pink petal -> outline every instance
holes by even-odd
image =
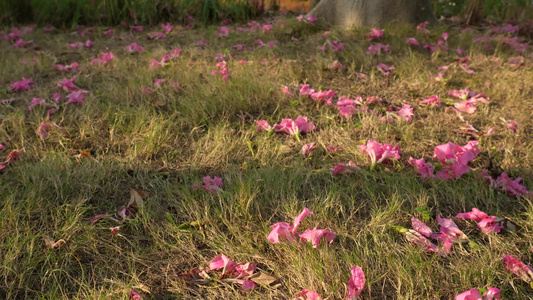
[[[361,267],[357,266],[355,266],[351,268],[351,276],[348,282],[348,292],[346,296],[346,299],[350,300],[355,299],[357,299],[362,291],[363,288],[365,283],[365,275]]]

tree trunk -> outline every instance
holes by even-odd
[[[347,28],[363,26],[381,26],[388,22],[395,21],[411,23],[417,24],[426,21],[437,22],[431,10],[430,0],[321,0],[309,13],[321,20],[332,25]]]

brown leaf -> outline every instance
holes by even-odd
[[[269,285],[278,280],[279,279],[275,277],[263,272],[259,272],[255,274],[248,278],[249,279],[254,282],[260,285]]]
[[[141,207],[143,204],[143,200],[139,192],[135,190],[131,189],[130,192],[130,200],[127,206],[130,207]]]
[[[157,98],[153,100],[153,102],[154,106],[161,107],[167,104],[167,102],[163,99],[159,98]]]

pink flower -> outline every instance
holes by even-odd
[[[310,96],[313,92],[314,94],[315,90],[310,88],[309,84],[305,84],[301,85],[301,90],[300,88],[299,95],[302,96]]]
[[[444,179],[460,178],[464,174],[468,173],[471,169],[466,165],[474,159],[480,152],[477,147],[478,143],[477,141],[471,141],[462,147],[450,142],[442,145],[436,146],[435,148],[433,157],[438,158],[446,170],[438,172],[439,176]]]
[[[476,221],[479,228],[486,234],[493,232],[498,233],[503,228],[498,221],[496,223],[496,216],[489,216],[485,213],[481,211],[474,207],[471,212],[457,214],[456,218],[466,219],[470,219]]]
[[[476,208],[473,208],[471,212],[461,213],[457,214],[456,218],[473,220],[477,222],[479,222],[484,219],[489,217],[488,216],[486,213],[485,213]]]
[[[204,185],[200,186],[196,184],[192,188],[195,189],[199,188],[210,192],[211,193],[220,192],[224,191],[221,188],[223,184],[222,180],[223,179],[216,176],[212,179],[210,176],[206,176],[202,178],[203,180]]]
[[[455,104],[455,108],[456,108],[461,112],[472,114],[476,111],[477,108],[476,101],[473,101],[469,99]]]
[[[520,197],[524,196],[528,196],[531,194],[527,189],[526,187],[520,184],[521,179],[523,178],[518,178],[512,181],[504,171],[495,181],[496,185],[500,190],[505,191],[510,195],[512,196],[516,196]]]
[[[342,147],[336,147],[330,146],[326,146],[326,149],[329,151],[333,152],[337,151],[341,151],[345,149]]]
[[[408,44],[419,47],[420,45],[418,41],[414,38],[407,38],[406,41]]]
[[[44,32],[49,32],[54,30],[55,28],[53,25],[47,24],[43,29]]]
[[[138,292],[132,289],[130,292],[129,297],[129,299],[137,300],[141,300],[143,299],[142,295]]]
[[[425,32],[429,30],[427,30],[427,25],[429,25],[429,22],[427,21],[424,22],[417,25],[417,31]]]
[[[54,67],[55,69],[66,72],[71,72],[72,70],[80,72],[82,71],[77,67],[80,65],[76,62],[75,62],[69,65],[65,65],[65,66],[57,64]]]
[[[93,46],[93,42],[91,40],[87,40],[84,45],[86,48],[91,48]]]
[[[210,263],[209,268],[212,270],[216,270],[223,269],[223,273],[233,270],[236,264],[229,258],[225,255],[221,254],[212,259]]]
[[[286,95],[293,97],[294,95],[290,90],[288,86],[286,86],[282,85],[282,92]]]
[[[505,120],[504,118],[504,122],[509,129],[512,133],[516,133],[516,131],[519,126],[518,122],[517,122],[513,120]]]
[[[33,45],[33,41],[25,41],[21,39],[18,39],[13,45],[15,48],[26,47]]]
[[[424,159],[423,158],[416,160],[411,157],[410,157],[408,161],[408,163],[415,167],[419,175],[421,175],[422,180],[424,180],[428,178],[433,178],[435,177],[434,172],[434,167],[430,163],[426,163]]]
[[[331,232],[323,229],[318,229],[314,228],[316,229],[309,229],[307,230],[303,233],[298,236],[302,239],[310,243],[311,243],[313,248],[317,248],[319,246],[320,240],[324,237],[325,237],[327,242],[332,243],[334,238],[336,237],[336,233]]]
[[[83,47],[84,44],[80,42],[76,43],[66,43],[67,48],[78,48]]]
[[[112,29],[110,29],[104,32],[105,37],[106,36],[110,37],[112,34]]]
[[[305,289],[298,293],[297,296],[292,300],[322,300],[321,296],[317,293],[313,291]]]
[[[345,67],[345,66],[341,64],[338,60],[336,60],[329,64],[328,65],[328,69],[338,71],[346,68]]]
[[[340,163],[333,168],[331,169],[333,177],[339,174],[350,174],[360,170],[360,169],[354,162],[350,161],[349,162],[348,164],[344,164]]]
[[[213,70],[212,73],[216,75],[221,75],[225,83],[230,77],[230,75],[228,70],[226,61],[223,61],[218,63],[217,62],[216,67],[219,69],[217,70]]]
[[[521,279],[529,283],[533,282],[533,268],[532,268],[516,258],[510,255],[503,255],[502,259],[505,263],[507,272],[511,272],[518,276]]]
[[[129,28],[134,32],[142,32],[143,30],[143,26],[138,26],[130,25]]]
[[[338,41],[335,40],[330,42],[330,49],[334,52],[343,51],[345,50],[344,45],[344,44]]]
[[[100,58],[96,58],[92,60],[91,64],[106,64],[117,58],[111,53],[102,53]]]
[[[442,80],[446,74],[445,72],[438,72],[438,75],[435,77],[431,79],[438,82],[441,81],[442,81]]]
[[[63,128],[56,126],[58,125],[52,125],[51,123],[47,122],[46,123],[42,122],[41,123],[36,132],[39,136],[40,134],[41,139],[45,139],[45,138],[49,137],[50,133],[51,132],[56,129],[61,129]]]
[[[379,43],[377,44],[376,44],[369,46],[367,52],[366,50],[366,54],[373,55],[379,55],[383,52],[389,52],[390,50],[389,45],[386,45]]]
[[[204,47],[202,46],[207,46],[208,44],[208,42],[206,40],[202,39],[203,40],[198,40],[197,42],[197,46]]]
[[[166,34],[162,33],[155,33],[151,34],[148,34],[148,39],[152,40],[156,39],[154,40],[161,39],[166,39]]]
[[[429,44],[427,44],[422,47],[426,49],[431,53],[433,53],[435,51],[435,47]]]
[[[298,141],[301,133],[307,133],[316,129],[314,122],[309,122],[306,117],[299,116],[296,120],[288,119],[282,119],[282,122],[279,124],[275,124],[273,128],[275,132],[280,132],[295,136]]]
[[[369,155],[371,159],[372,165],[374,167],[377,163],[381,163],[388,159],[400,159],[401,151],[398,146],[393,146],[389,144],[381,144],[376,141],[368,140],[366,145],[360,145],[359,147],[364,153]]]
[[[310,211],[306,206],[301,213],[296,217],[295,217],[293,225],[291,225],[288,223],[282,222],[272,225],[272,229],[270,233],[267,238],[271,243],[280,243],[279,237],[282,237],[290,242],[294,242],[297,235],[297,229],[300,223],[306,216],[310,215],[314,216],[315,214]]]
[[[28,107],[27,106],[28,110],[32,110],[35,106],[40,105],[46,105],[46,100],[43,98],[33,98],[31,103]]]
[[[88,91],[84,90],[79,90],[75,91],[66,96],[66,98],[68,98],[67,104],[74,103],[84,103],[85,99],[84,100],[84,95],[89,93]]]
[[[413,110],[411,106],[409,105],[403,105],[401,109],[396,112],[396,115],[403,121],[412,121],[412,116],[414,116]]]
[[[125,50],[130,53],[140,53],[144,52],[144,48],[136,43],[133,43],[125,47]]]
[[[301,153],[304,157],[308,158],[311,152],[312,151],[316,149],[316,146],[314,142],[307,144],[305,144],[302,148]]]
[[[267,131],[271,131],[273,129],[270,125],[266,120],[256,120],[256,131],[259,132],[263,130]]]
[[[34,83],[32,79],[30,77],[30,79],[22,77],[22,80],[20,81],[16,81],[11,83],[11,91],[15,92],[20,91],[25,91],[29,90],[32,85],[34,85]]]
[[[444,253],[440,250],[439,250],[438,246],[434,244],[429,240],[421,233],[417,231],[412,229],[408,230],[403,228],[405,236],[408,241],[413,243],[418,246],[424,250],[424,252],[432,252],[437,253],[440,255],[444,255]]]
[[[442,104],[438,96],[439,95],[434,95],[420,102],[423,104],[435,104],[441,106]]]
[[[346,297],[347,300],[353,300],[358,298],[361,292],[364,287],[365,281],[365,275],[361,267],[357,266],[355,266],[350,269],[351,275],[351,276],[348,282],[348,291]]]
[[[368,41],[372,41],[374,39],[383,37],[384,33],[384,29],[380,30],[375,28],[371,28],[371,33],[367,35],[363,35],[363,36],[368,37]]]
[[[501,290],[492,287],[488,287],[488,289],[485,293],[483,297],[477,288],[474,288],[470,290],[464,292],[460,294],[455,297],[455,300],[499,300],[500,298]]]
[[[165,23],[167,24],[161,24],[161,27],[164,32],[164,33],[168,33],[172,31],[173,28],[170,23]]]
[[[160,86],[162,82],[163,84],[164,80],[164,79],[154,79],[154,86]]]
[[[439,214],[437,217],[437,221],[440,226],[440,232],[444,234],[451,235],[454,239],[459,240],[464,240],[468,239],[467,237],[458,227],[453,221],[452,219],[445,218],[441,218]]]
[[[230,27],[224,26],[222,26],[218,28],[218,29],[214,34],[219,37],[223,37],[228,36],[231,32],[231,31]]]
[[[395,69],[395,67],[394,65],[388,66],[385,64],[381,63],[377,65],[377,69],[385,76],[389,76],[391,73],[391,71]]]
[[[62,89],[65,91],[69,92],[76,91],[79,89],[74,83],[74,82],[77,78],[77,76],[75,76],[70,79],[65,78],[59,81],[57,85],[57,87]]]
[[[111,232],[112,235],[116,235],[119,231],[120,230],[120,226],[118,226],[110,228]]]
[[[448,96],[453,97],[459,98],[463,100],[467,100],[467,99],[476,95],[476,93],[468,90],[469,89],[463,89],[461,90],[453,90],[448,93]]]
[[[332,90],[327,90],[329,91],[313,92],[310,95],[311,99],[316,100],[322,100],[328,98],[330,99],[325,102],[330,102],[331,104],[331,100],[332,98],[337,96],[337,94]]]

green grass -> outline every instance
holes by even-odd
[[[14,149],[24,151],[19,161],[0,172],[0,299],[127,299],[131,288],[142,292],[146,299],[292,299],[301,289],[313,289],[329,299],[344,299],[350,266],[361,265],[368,278],[361,299],[447,299],[474,287],[494,286],[503,290],[504,299],[533,299],[532,287],[506,272],[500,256],[510,253],[533,265],[533,206],[531,201],[492,190],[472,173],[453,181],[421,181],[407,161],[409,156],[431,158],[434,146],[450,141],[462,145],[472,138],[456,132],[463,124],[452,111],[420,105],[419,101],[437,93],[443,98],[449,90],[466,87],[491,97],[491,104],[479,106],[477,112],[464,118],[480,130],[495,129],[495,136],[480,139],[481,154],[471,164],[476,172],[484,168],[523,178],[526,186],[533,190],[532,60],[526,53],[524,67],[514,68],[507,64],[514,51],[498,44],[491,52],[470,40],[486,32],[461,33],[458,26],[432,28],[430,34],[422,34],[407,26],[387,26],[382,43],[391,45],[391,55],[374,58],[363,54],[370,44],[361,34],[368,31],[331,32],[329,38],[342,40],[347,51],[334,53],[315,50],[325,39],[321,28],[281,18],[271,33],[233,33],[225,39],[213,36],[214,28],[175,31],[167,40],[147,41],[146,31],[130,40],[112,40],[100,34],[107,28],[96,28],[93,49],[67,49],[65,43],[87,40],[64,31],[44,35],[39,28],[23,40],[34,40],[39,49],[15,49],[2,40],[0,44],[0,99],[17,98],[10,106],[0,107],[1,158]],[[410,227],[410,217],[422,218],[423,205],[432,212],[431,227],[436,230],[435,215],[450,217],[475,207],[492,215],[505,217],[518,226],[517,233],[484,236],[473,222],[455,221],[480,248],[455,245],[452,254],[444,258],[424,253],[391,227],[395,225]],[[280,85],[310,83],[312,88],[332,89],[341,95],[380,97],[389,103],[413,105],[415,112],[414,122],[379,123],[376,116],[359,115],[345,121],[333,108],[318,106],[310,100],[283,96]],[[242,292],[239,287],[221,284],[198,286],[185,283],[177,275],[203,265],[222,252],[237,262],[251,262],[279,279],[280,287]],[[273,223],[290,221],[306,206],[317,215],[303,221],[302,228],[319,227],[338,233],[333,243],[314,249],[304,244],[272,244],[265,240]],[[26,110],[33,97],[51,98],[60,79],[73,76],[53,69],[55,63],[67,64],[76,61],[87,70],[79,74],[76,85],[91,92],[83,105],[63,105],[49,121],[43,107]],[[436,42],[444,30],[450,33],[450,49],[463,48],[469,56],[475,75],[449,71],[446,82],[432,82],[438,66],[454,62],[454,52],[432,54],[406,46],[405,37],[416,37],[421,43]],[[254,120],[267,119],[271,124],[301,115],[309,117],[318,127],[299,142],[288,136],[256,133]],[[118,236],[112,236],[109,228],[118,225],[108,219],[89,226],[90,217],[100,213],[113,213],[128,202],[130,189],[146,191],[145,204],[136,216],[123,223]],[[404,153],[399,163],[382,165],[370,172],[370,161],[357,147],[369,139],[400,146]],[[193,184],[206,175],[223,177],[224,193],[216,194],[193,190]],[[216,54],[228,50],[238,55],[228,61],[231,77],[227,83],[213,73]],[[181,58],[154,72],[149,70],[149,58],[158,58],[176,48],[183,50]],[[256,39],[281,41],[279,46],[240,53],[231,49],[236,43],[252,46]],[[330,167],[351,160],[364,169],[357,174],[331,177]],[[142,87],[151,87],[155,78],[181,82],[181,91],[165,85],[152,94],[141,94]],[[37,84],[27,92],[9,93],[9,83],[30,76]],[[63,127],[42,141],[35,132],[40,122],[48,121]],[[106,67],[88,64],[100,53],[111,51],[119,58]],[[397,66],[387,83],[375,68],[379,61]],[[146,48],[146,53],[131,56],[122,49],[134,40]],[[316,141],[318,147],[307,160],[299,152],[303,144]],[[510,132],[499,118],[514,119],[521,125],[516,135]],[[43,237],[67,241],[59,249],[47,249]],[[324,68],[336,59],[348,68],[337,73]],[[22,65],[18,59],[39,59],[36,65]],[[342,146],[345,151],[330,153],[324,146]],[[195,42],[205,38],[210,46],[200,49]],[[367,80],[356,77],[358,71],[369,75]],[[87,150],[92,157],[78,157]],[[254,61],[241,66],[240,59]],[[258,63],[266,57],[269,66]]]

